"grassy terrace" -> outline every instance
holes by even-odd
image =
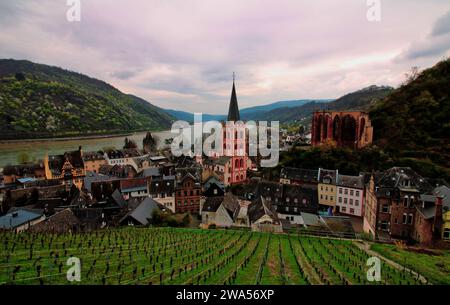
[[[229,230],[208,230],[161,228],[125,228],[116,230],[108,230],[82,234],[63,235],[41,234],[19,234],[1,233],[0,272],[0,284],[137,284],[141,285],[156,284],[278,284],[282,285],[327,284],[421,284],[416,276],[407,271],[382,263],[382,281],[376,283],[367,281],[366,276],[368,254],[349,240],[328,239],[293,235],[281,235]],[[427,277],[431,283],[449,283],[448,269],[444,272],[440,266],[436,257],[415,253],[408,253],[408,262],[417,268],[411,268]],[[81,282],[67,282],[66,274],[70,267],[66,265],[67,259],[73,256],[81,259]],[[393,254],[383,249],[377,249],[394,260]],[[445,253],[445,265],[449,265],[449,253]],[[418,261],[423,265],[419,268]]]

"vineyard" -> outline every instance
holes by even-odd
[[[381,282],[369,282],[365,276],[369,267],[365,264],[370,256],[353,241],[292,235],[261,233],[233,230],[209,230],[154,228],[107,230],[90,233],[57,235],[53,234],[23,234],[1,233],[0,284],[38,285],[57,284],[142,285],[201,284],[256,284],[291,285],[323,284],[346,285],[386,284],[424,284],[418,275],[408,269],[393,266],[381,261]],[[72,257],[80,258],[81,265],[81,281],[68,282],[67,273],[72,265],[67,265],[67,260]]]

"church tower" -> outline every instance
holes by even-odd
[[[233,72],[233,82],[231,95],[227,120],[224,124],[224,131],[223,135],[224,143],[224,155],[230,157],[228,169],[229,171],[227,178],[226,184],[230,184],[243,182],[247,179],[246,175],[248,166],[247,144],[246,140],[247,136],[244,123],[240,125],[235,123],[241,123],[236,91],[235,80],[235,75]],[[228,125],[234,123],[234,125]]]

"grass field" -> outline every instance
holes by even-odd
[[[209,230],[162,228],[124,228],[126,229],[107,230],[90,233],[61,235],[24,233],[20,234],[1,233],[0,276],[0,284],[137,284],[141,285],[156,284],[272,284],[276,285],[335,284],[421,284],[417,276],[407,271],[382,263],[380,282],[369,282],[366,278],[367,267],[366,262],[370,256],[351,241],[292,235],[261,233],[232,230]],[[68,282],[66,275],[70,267],[66,263],[69,257],[78,257],[81,262],[81,282]],[[440,283],[446,276],[428,272],[430,282]],[[422,258],[411,255],[411,263]]]

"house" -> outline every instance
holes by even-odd
[[[278,218],[276,212],[272,210],[270,203],[265,200],[264,197],[260,196],[250,204],[247,209],[247,214],[250,226],[253,231],[272,232],[281,232],[283,231],[281,222]]]
[[[120,188],[121,192],[125,199],[127,199],[137,197],[145,197],[149,196],[149,190],[147,180],[146,178],[131,178],[129,179],[121,179],[120,182]]]
[[[8,165],[3,168],[3,181],[4,185],[10,185],[16,183],[17,179],[24,178],[45,179],[45,168],[43,162],[35,164],[30,163],[19,165]]]
[[[433,194],[438,197],[439,195],[442,199],[442,230],[441,228],[442,234],[442,239],[445,241],[450,242],[450,188],[447,186],[444,185],[436,187],[433,191]]]
[[[194,167],[192,168],[177,169],[176,179],[175,196],[175,209],[176,213],[180,213],[189,212],[198,214],[200,212],[201,186],[201,173],[200,168]]]
[[[317,193],[315,190],[297,185],[280,184],[275,182],[262,181],[258,183],[254,193],[256,197],[261,196],[273,209],[277,214],[278,218],[290,221],[291,224],[301,224],[302,221],[300,216],[302,212],[317,214],[318,202],[317,197]]]
[[[175,176],[167,176],[163,175],[165,176],[153,177],[149,183],[149,187],[150,197],[163,206],[175,213]]]
[[[430,193],[433,189],[425,179],[408,167],[394,167],[383,172],[377,179],[371,177],[370,187],[367,189],[364,218],[364,231],[372,235],[373,237],[409,239],[413,239],[414,226],[417,207],[421,206],[420,195]]]
[[[319,203],[322,207],[330,209],[335,210],[336,204],[336,182],[338,179],[338,170],[328,170],[319,168],[318,177],[318,193]]]
[[[283,167],[280,172],[280,183],[285,184],[299,185],[304,187],[313,189],[317,190],[318,182],[318,170],[303,169],[290,167]]]
[[[416,241],[422,244],[430,244],[433,240],[437,239],[441,239],[442,235],[442,223],[443,201],[443,196],[438,196],[425,194],[421,194],[419,198],[420,204],[416,207],[416,211],[414,219],[414,224],[412,234],[412,238]]]
[[[203,195],[206,197],[223,197],[225,193],[225,186],[222,181],[221,181],[217,178],[215,176],[211,176],[204,182],[203,187]]]
[[[95,173],[99,173],[100,167],[105,164],[107,164],[107,162],[104,155],[104,152],[100,151],[96,151],[98,152],[84,152],[82,156],[83,159],[85,172],[89,171]]]
[[[27,209],[23,208],[16,208],[18,209],[13,209],[5,215],[0,218],[0,230],[14,231],[17,233],[24,231],[30,228],[30,227],[43,221],[45,218],[43,211]]]
[[[82,188],[85,192],[90,193],[92,192],[92,183],[111,180],[114,179],[109,176],[101,174],[95,173],[96,172],[87,171],[83,181],[83,186]]]
[[[202,219],[202,224],[207,226],[213,224],[219,227],[229,227],[233,226],[239,214],[240,210],[240,206],[239,201],[235,196],[230,193],[228,193],[224,196],[207,197],[202,207],[201,213]]]
[[[119,222],[122,225],[136,226],[134,225],[142,226],[148,226],[151,222],[152,216],[155,210],[161,210],[161,207],[156,201],[149,197],[147,197],[134,209],[125,215]]]
[[[46,155],[44,160],[45,174],[46,179],[50,180],[53,179],[57,179],[69,187],[73,184],[80,189],[82,188],[83,180],[85,174],[85,170],[83,158],[83,154],[81,145],[77,151],[73,151],[67,152],[61,155]]]
[[[29,231],[33,233],[53,233],[51,234],[59,233],[57,234],[65,233],[80,232],[81,222],[74,214],[70,208],[67,208],[60,211],[40,222],[32,226]]]
[[[337,212],[344,214],[361,217],[364,216],[364,175],[354,176],[344,175],[340,174],[338,176],[336,185],[337,189],[337,203],[336,201]]]
[[[136,172],[138,171],[138,166],[135,161],[135,158],[140,157],[141,153],[136,149],[124,149],[120,150],[110,150],[104,153],[104,157],[108,165],[121,165],[123,166],[128,165],[133,167]]]
[[[223,182],[225,186],[231,185],[232,165],[232,157],[223,156],[216,158],[210,158],[206,159],[203,165],[204,167],[204,171],[208,173],[208,176],[213,175],[219,176]]]

